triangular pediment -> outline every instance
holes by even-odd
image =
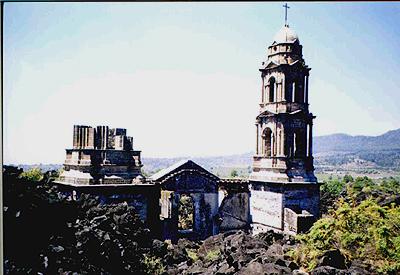
[[[266,66],[265,68],[270,69],[268,68],[273,68],[279,66],[279,64],[273,61],[270,61]]]
[[[266,65],[265,62],[262,63],[263,67],[259,70],[262,70],[274,68],[279,66],[281,64],[279,64],[274,61],[269,61]]]
[[[277,113],[272,112],[267,110],[264,111],[257,116],[256,119],[263,117],[273,116],[277,114]]]
[[[182,160],[158,172],[149,178],[152,180],[158,182],[163,190],[180,191],[203,192],[217,192],[217,182],[219,178],[199,165],[194,162],[190,160]]]

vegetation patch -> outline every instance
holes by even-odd
[[[205,257],[205,261],[211,262],[216,260],[220,257],[221,253],[219,249],[214,249],[216,250],[212,250],[208,251]]]
[[[144,254],[144,257],[142,262],[144,267],[145,273],[145,274],[152,275],[160,275],[164,273],[165,272],[165,268],[163,264],[161,259],[155,256],[147,255],[149,254]]]
[[[378,183],[367,177],[359,177],[355,179],[346,175],[341,181],[336,179],[326,182],[321,188],[321,197],[326,200],[322,203],[327,204],[327,197],[332,201],[333,208],[328,211],[326,216],[315,223],[308,233],[297,237],[300,244],[297,249],[293,250],[290,254],[298,264],[310,271],[317,267],[326,252],[337,250],[345,257],[347,263],[357,260],[376,272],[383,273],[393,273],[400,272],[400,208],[396,201],[397,195],[400,190],[400,182],[393,178],[385,179]]]
[[[199,258],[197,254],[197,250],[196,249],[192,249],[186,248],[186,253],[187,251],[188,257],[193,261],[191,262],[196,262]]]

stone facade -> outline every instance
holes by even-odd
[[[306,230],[319,215],[319,186],[314,171],[312,149],[312,131],[314,115],[309,112],[309,73],[311,69],[305,64],[302,53],[302,49],[297,34],[286,24],[276,35],[272,44],[268,49],[268,57],[260,69],[261,75],[261,100],[259,114],[256,119],[256,153],[253,158],[253,168],[250,178],[250,213],[252,225],[254,232],[270,229],[292,233],[296,233]]]
[[[189,160],[180,162],[153,175],[150,179],[160,185],[161,191],[161,197],[160,201],[161,213],[160,217],[163,230],[163,238],[175,241],[180,237],[184,237],[192,239],[203,239],[207,237],[218,233],[218,222],[216,219],[218,212],[218,182],[219,178],[193,162]],[[193,203],[193,229],[188,231],[178,230],[178,205],[182,195],[189,195]]]
[[[64,165],[64,171],[60,177],[60,181],[76,184],[124,184],[133,182],[141,179],[141,166],[140,151],[133,150],[132,146],[133,138],[126,135],[126,129],[116,128],[111,129],[107,126],[97,126],[96,128],[88,126],[75,125],[73,131],[73,149],[66,149],[66,159]]]

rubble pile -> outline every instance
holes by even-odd
[[[220,234],[210,237],[202,242],[193,242],[186,240],[179,240],[176,245],[165,245],[163,253],[167,252],[163,257],[163,261],[166,266],[166,274],[173,275],[177,274],[192,275],[198,274],[241,275],[249,274],[253,275],[276,274],[308,274],[297,265],[291,258],[288,252],[296,247],[297,243],[293,237],[276,233],[271,231],[254,236],[243,231],[233,231]],[[342,256],[339,251],[329,251],[321,259],[320,263],[316,269],[311,272],[311,274],[370,274],[355,263],[347,267],[343,254]]]

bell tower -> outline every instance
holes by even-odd
[[[256,145],[252,171],[249,179],[250,199],[250,213],[251,225],[254,233],[260,232],[271,229],[292,234],[307,231],[319,216],[319,207],[320,199],[318,182],[314,174],[312,147],[312,129],[314,116],[309,110],[309,81],[310,69],[303,60],[302,46],[296,33],[287,25],[287,11],[289,7],[285,4],[285,25],[278,31],[267,51],[267,60],[263,62],[259,70],[261,74],[261,82],[259,112],[255,122],[256,130]]]
[[[259,114],[256,119],[256,152],[253,158],[253,169],[250,179],[260,181],[314,182],[315,182],[312,151],[312,128],[314,116],[309,112],[308,89],[309,74],[311,69],[306,65],[302,55],[302,46],[295,32],[286,23],[276,35],[272,44],[268,47],[267,58],[259,70],[261,74],[261,98]]]

